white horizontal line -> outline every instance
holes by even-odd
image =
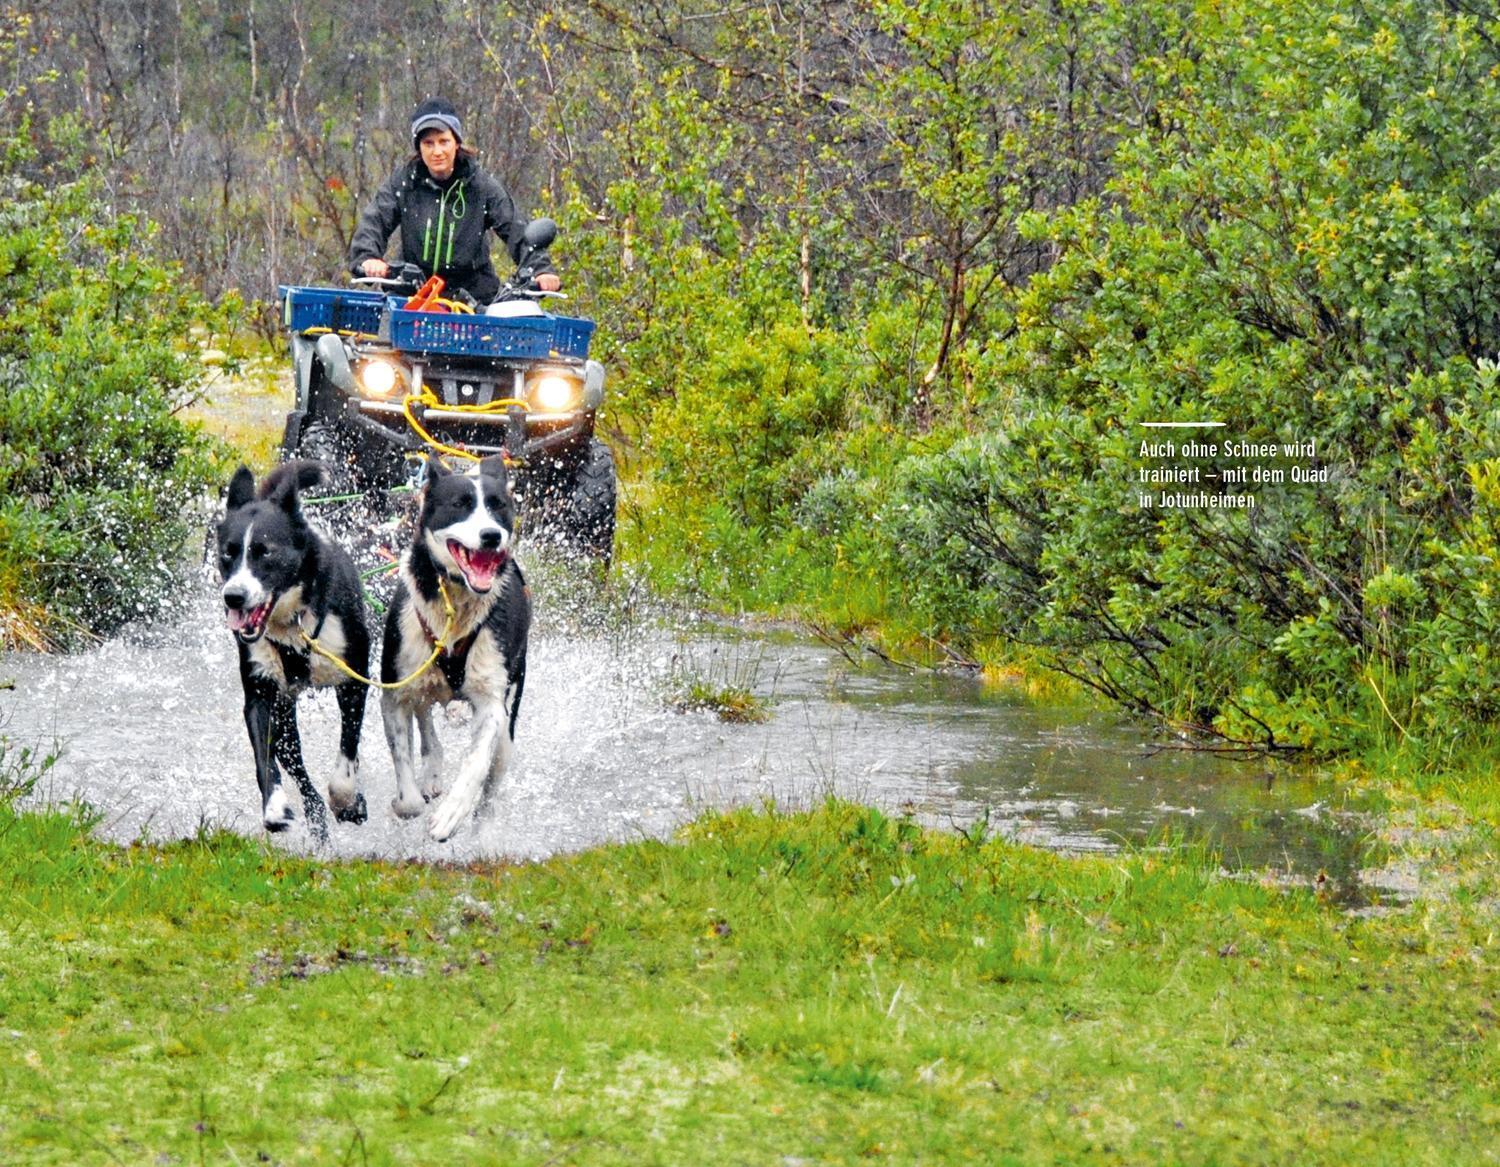
[[[1160,428],[1220,427],[1228,423],[1221,421],[1159,421],[1157,422],[1143,422],[1137,423],[1143,427]]]

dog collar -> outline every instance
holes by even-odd
[[[326,618],[326,612],[318,616],[316,623],[312,631],[309,634],[304,631],[304,635],[315,641],[321,634]],[[303,618],[313,610],[309,608],[303,608],[298,614],[296,622],[300,630],[303,624]]]

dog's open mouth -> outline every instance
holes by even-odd
[[[455,540],[448,540],[448,550],[461,570],[470,589],[477,593],[489,592],[506,561],[507,553],[504,549],[485,549],[471,550]]]
[[[264,632],[268,618],[273,606],[273,601],[269,600],[263,604],[253,609],[242,609],[226,608],[226,621],[230,630],[247,643],[255,641]]]

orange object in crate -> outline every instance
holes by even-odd
[[[445,282],[442,277],[433,274],[404,305],[403,309],[409,311],[448,311],[447,307],[435,303],[445,287]]]

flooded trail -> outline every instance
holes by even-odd
[[[917,816],[934,826],[966,828],[983,819],[991,831],[1032,844],[1076,852],[1145,845],[1164,834],[1208,841],[1231,867],[1350,878],[1358,868],[1364,826],[1358,816],[1330,807],[1336,796],[1327,784],[1290,770],[1173,752],[1147,755],[1143,731],[1109,716],[1038,707],[986,689],[969,678],[911,673],[887,667],[855,668],[832,648],[790,635],[750,635],[712,627],[678,628],[658,619],[609,617],[572,610],[567,575],[557,572],[532,575],[538,613],[512,768],[486,811],[445,844],[431,842],[422,819],[403,823],[389,812],[395,783],[375,699],[368,705],[361,746],[361,781],[372,813],[363,827],[335,824],[328,851],[337,856],[446,861],[536,858],[612,841],[664,836],[705,808],[773,800],[783,806],[807,806],[830,794]],[[20,743],[63,746],[62,758],[35,793],[42,801],[85,801],[101,813],[100,834],[120,841],[187,837],[208,826],[259,835],[259,804],[242,717],[236,653],[212,585],[204,579],[177,618],[74,656],[0,655],[0,678],[14,678],[16,690],[0,694],[4,733]],[[667,695],[687,676],[750,689],[770,704],[762,724],[728,724],[709,712],[679,713]],[[305,756],[314,779],[325,785],[335,757],[337,709],[331,692],[302,697],[299,708]],[[467,741],[467,727],[450,721],[440,725],[450,768]],[[300,852],[314,849],[300,820],[278,843]]]

